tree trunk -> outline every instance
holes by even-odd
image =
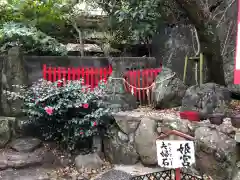
[[[223,61],[220,50],[220,42],[217,31],[216,26],[216,22],[212,20],[209,21],[210,18],[208,14],[204,12],[202,8],[195,2],[198,0],[175,0],[179,5],[186,13],[191,23],[195,26],[198,33],[200,42],[201,50],[203,53],[206,60],[205,60],[207,67],[207,81],[210,82],[214,82],[221,85],[225,85],[225,82],[223,66]]]
[[[84,48],[83,35],[82,30],[78,28],[76,23],[74,21],[73,26],[77,32],[79,37],[80,51],[81,57],[85,56],[84,55]]]

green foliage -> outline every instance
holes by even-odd
[[[2,51],[6,49],[9,45],[19,45],[23,46],[25,50],[33,52],[39,52],[57,55],[65,55],[66,51],[63,46],[59,44],[56,39],[50,36],[54,36],[54,32],[55,32],[65,25],[64,15],[66,10],[64,8],[62,0],[49,0],[45,1],[37,0],[9,0],[8,3],[0,5],[0,42],[2,46]]]
[[[48,28],[48,26],[52,27],[53,25],[62,24],[64,21],[63,17],[64,13],[63,9],[61,5],[63,3],[62,0],[49,0],[45,1],[37,0],[9,0],[7,4],[1,6],[0,11],[3,15],[0,20],[1,24],[11,21],[24,23],[30,25],[35,26],[38,28],[44,28],[42,29]],[[45,32],[47,31],[42,30]]]
[[[161,7],[162,0],[143,0],[135,1],[137,0],[123,1],[118,1],[110,0],[106,1],[98,0],[98,4],[106,11],[108,12],[110,25],[112,30],[114,31],[115,37],[115,41],[119,41],[125,43],[132,43],[147,42],[152,36],[152,35],[156,33],[157,28],[159,24],[162,20]]]
[[[9,47],[14,46],[20,46],[25,50],[28,52],[43,52],[47,54],[62,55],[66,55],[67,51],[64,45],[60,44],[57,40],[38,30],[37,28],[29,26],[24,25],[20,23],[8,22],[10,23],[4,23],[1,29],[0,30],[0,44],[2,44],[1,51],[2,52],[6,51]]]
[[[107,118],[109,110],[105,105],[103,98],[105,95],[105,84],[101,82],[97,88],[89,92],[87,87],[82,85],[82,81],[69,81],[66,83],[60,81],[52,83],[41,79],[39,82],[35,83],[29,88],[18,86],[20,91],[16,93],[5,91],[9,98],[10,99],[20,99],[24,100],[23,110],[32,122],[35,128],[34,127],[35,134],[38,129],[41,135],[47,140],[57,140],[62,144],[67,146],[69,150],[73,150],[79,141],[92,136],[101,134],[108,127],[110,118]]]

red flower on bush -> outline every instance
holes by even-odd
[[[52,115],[54,110],[52,107],[46,107],[44,108],[45,112],[49,115]]]
[[[85,103],[84,105],[83,103],[83,108],[87,109],[89,106],[89,104]]]
[[[62,87],[63,86],[63,82],[59,81],[57,84],[57,87]]]
[[[95,122],[92,122],[92,126],[97,126],[97,122],[93,121]]]

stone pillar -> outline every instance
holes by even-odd
[[[123,75],[125,71],[124,63],[122,60],[118,59],[112,61],[112,65],[113,71],[112,69],[112,74],[109,78],[107,83],[107,87],[106,90],[108,95],[107,97],[107,101],[111,110],[111,112],[116,112],[124,110],[131,110],[136,108],[137,106],[137,101],[135,97],[131,94],[125,91],[124,81],[123,79]]]
[[[125,93],[124,88],[124,81],[122,80],[124,71],[124,67],[122,62],[118,60],[116,61],[112,61],[112,74],[110,78],[109,77],[108,90],[109,91],[113,93],[118,93],[122,94]]]
[[[2,66],[3,66],[1,73],[2,78],[1,91],[1,105],[3,112],[4,116],[16,116],[21,114],[21,109],[23,102],[20,100],[8,100],[6,94],[2,92],[5,90],[12,92],[19,92],[19,88],[17,87],[12,86],[15,85],[27,85],[27,73],[24,67],[23,58],[21,51],[19,47],[12,47],[8,52],[8,54],[6,58],[4,58]]]
[[[95,152],[100,156],[102,155],[102,145],[103,141],[101,136],[93,136],[93,144],[92,145]]]

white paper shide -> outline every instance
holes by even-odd
[[[156,143],[157,148],[157,152],[158,164],[160,167],[171,168],[176,169],[174,168],[188,167],[195,163],[195,152],[194,145],[193,141],[187,141],[167,140],[157,140]]]

